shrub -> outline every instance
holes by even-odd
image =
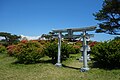
[[[43,45],[45,45],[49,42],[46,40],[39,40],[38,42],[42,44]]]
[[[45,51],[44,51],[46,55],[50,57],[51,59],[52,57],[53,63],[55,61],[56,63],[57,57],[58,50],[57,52],[58,48],[57,47],[57,43],[49,43],[46,47]]]
[[[7,49],[9,56],[13,56],[15,52],[16,45],[9,45],[7,48]]]
[[[94,41],[96,42],[90,42],[89,45],[91,47],[95,46],[98,42]]]
[[[7,49],[4,47],[6,46],[0,45],[0,54],[4,54],[7,53]]]
[[[62,54],[66,54],[65,58],[68,58],[69,56],[69,54],[76,54],[76,48],[75,50],[74,46],[64,43],[62,43],[61,48],[61,52]],[[64,58],[64,55],[61,56]]]
[[[120,68],[120,40],[111,40],[113,41],[106,42],[102,42],[98,44],[93,47],[92,48],[91,54],[92,53],[93,54],[95,62],[96,60],[97,62],[98,63],[100,67],[105,68]]]
[[[75,50],[75,54],[80,53],[80,45],[73,45],[73,47]]]
[[[27,43],[29,41],[27,40],[22,40],[19,42],[23,43]]]
[[[45,54],[51,58],[52,58],[53,63],[56,63],[57,61],[57,59],[58,55],[57,57],[58,53],[58,44],[55,42],[51,43],[50,43],[46,46],[45,53]],[[61,60],[66,60],[69,56],[69,54],[75,54],[76,53],[75,49],[71,46],[67,44],[63,43],[62,42],[61,49]]]
[[[34,63],[39,61],[41,57],[45,56],[44,55],[43,52],[43,48],[44,48],[40,43],[36,42],[28,41],[30,42],[23,43],[19,43],[14,50],[14,55],[18,60],[20,63]]]

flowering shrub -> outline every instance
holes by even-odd
[[[11,56],[13,56],[15,52],[16,45],[9,45],[7,48],[8,54]]]
[[[21,43],[27,43],[29,41],[27,40],[21,40]]]
[[[95,46],[98,42],[94,41],[96,42],[91,42],[89,43],[90,47],[91,47]]]
[[[30,42],[20,43],[18,44],[14,50],[14,55],[18,60],[20,63],[34,63],[39,61],[41,57],[45,56],[44,55],[43,52],[43,48],[44,48],[40,43],[36,42],[28,41]]]
[[[115,67],[120,68],[120,40],[113,40],[108,42],[103,42],[99,43],[93,47],[92,48],[91,54],[92,53],[94,57],[95,62],[96,60],[97,62],[100,66],[100,67],[107,68],[117,68]]]
[[[2,54],[7,53],[7,49],[4,47],[6,46],[0,45],[0,54]]]

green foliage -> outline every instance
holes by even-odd
[[[61,48],[61,53],[64,54],[66,54],[65,58],[68,58],[69,56],[69,54],[76,54],[76,51],[74,47],[73,46],[66,43],[62,43]],[[63,56],[64,59],[64,55]]]
[[[76,54],[80,52],[80,45],[73,45],[73,48],[71,48],[75,50],[73,54]]]
[[[81,41],[77,41],[73,46],[76,51],[76,53],[80,53],[80,49],[82,46],[82,42]]]
[[[102,9],[100,10],[98,10],[100,11],[93,14],[94,15],[96,20],[100,21],[102,23],[99,23],[99,29],[96,30],[96,32],[102,32],[110,34],[118,35],[119,34],[120,36],[120,0],[104,0]]]
[[[13,35],[10,33],[4,32],[0,32],[0,37],[4,37],[6,39],[3,39],[0,43],[1,43],[6,46],[13,44],[15,44],[19,42],[20,36],[14,35]]]
[[[120,40],[111,40],[113,41],[103,42],[102,42],[98,44],[93,47],[92,48],[91,54],[92,53],[94,57],[94,60],[98,62],[99,66],[103,68],[120,68]]]
[[[58,53],[57,49],[58,51],[57,47],[57,43],[49,43],[46,47],[45,51],[44,51],[46,55],[50,57],[50,59],[51,57],[54,63],[56,62],[57,58],[57,53]],[[54,61],[55,61],[55,62],[54,62]]]
[[[40,43],[36,42],[28,41],[30,42],[23,43],[19,43],[14,50],[14,55],[18,60],[20,63],[34,63],[39,61],[41,57],[45,56],[44,55],[43,52],[43,48],[44,48]]]
[[[7,40],[2,39],[1,41],[0,39],[0,44],[7,47],[8,46],[8,42],[5,41]]]
[[[45,54],[51,58],[52,58],[53,63],[56,63],[57,59],[58,51],[58,46],[56,42],[51,42],[53,43],[49,43],[46,47],[45,52]],[[66,60],[69,56],[69,54],[75,54],[76,52],[74,48],[72,47],[74,46],[69,45],[66,43],[62,43],[61,48],[61,60]]]
[[[4,47],[6,46],[0,45],[0,54],[4,54],[7,53],[7,49]]]
[[[115,40],[120,40],[120,37],[118,36],[113,39]]]

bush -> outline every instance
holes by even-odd
[[[95,41],[93,42],[89,42],[89,46],[92,47],[96,45],[97,44],[99,43]]]
[[[43,47],[40,43],[36,42],[28,41],[30,42],[23,43],[19,43],[14,50],[14,55],[18,60],[20,63],[34,63],[39,61],[41,57],[43,57],[44,56],[43,51]]]
[[[7,48],[7,49],[9,56],[13,56],[15,52],[16,45],[9,45]]]
[[[56,43],[49,43],[46,47],[45,51],[44,51],[46,55],[50,57],[51,58],[52,58],[53,63],[55,60],[55,63],[57,59],[57,55],[58,51],[56,50],[58,50],[57,45]]]
[[[95,62],[96,60],[97,62],[98,63],[100,67],[105,68],[120,68],[120,40],[111,40],[113,41],[106,42],[102,42],[98,44],[93,47],[92,48],[91,54],[92,53],[93,54]]]
[[[50,43],[46,46],[45,53],[45,54],[51,58],[52,58],[53,63],[56,63],[57,61],[57,59],[58,55],[57,57],[58,53],[58,44],[55,42],[51,43]],[[63,43],[62,42],[61,49],[61,60],[66,60],[69,56],[69,54],[75,54],[76,53],[75,49],[71,46],[67,44]]]
[[[62,43],[61,48],[61,54],[66,54],[66,56],[62,55],[63,59],[65,58],[65,59],[69,57],[69,54],[76,54],[76,48],[74,48],[74,46],[64,43]]]
[[[45,45],[49,42],[46,40],[39,40],[38,42],[43,45]]]
[[[6,46],[0,45],[0,54],[4,54],[7,53],[7,49],[4,47]]]
[[[78,45],[73,45],[73,47],[75,50],[75,54],[80,53],[80,46]]]

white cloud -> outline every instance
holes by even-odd
[[[27,36],[21,35],[22,38],[26,37],[28,40],[36,40],[42,36]]]
[[[5,37],[0,37],[0,40],[5,39]]]

